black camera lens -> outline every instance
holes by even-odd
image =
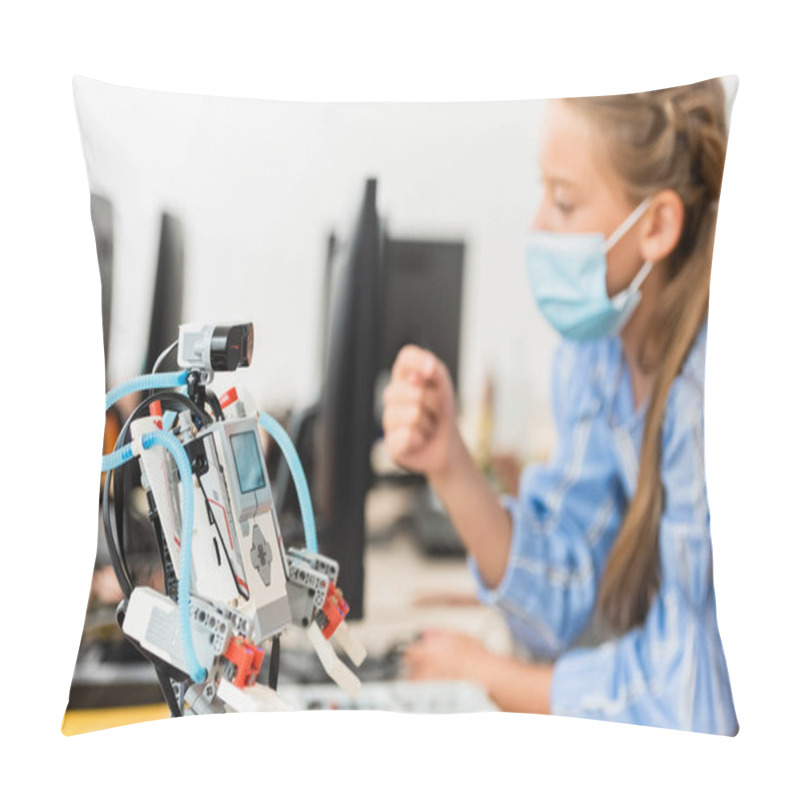
[[[210,354],[211,368],[215,371],[232,371],[240,367],[250,366],[252,356],[254,332],[252,323],[238,325],[215,327],[211,339]]]

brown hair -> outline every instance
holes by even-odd
[[[638,355],[640,368],[655,374],[654,387],[645,419],[636,489],[606,565],[598,600],[600,610],[610,627],[621,633],[643,622],[660,582],[658,537],[665,492],[661,483],[662,429],[669,392],[707,315],[712,252],[727,140],[725,93],[720,79],[697,84],[643,93],[591,98],[573,98],[566,101],[582,110],[600,131],[613,167],[625,184],[631,202],[635,204],[663,189],[674,189],[684,204],[684,222],[678,244],[665,260],[667,282],[657,308],[647,328]]]

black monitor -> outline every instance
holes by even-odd
[[[448,241],[401,239],[389,237],[384,241],[382,327],[377,391],[378,395],[390,378],[391,370],[399,352],[405,345],[412,344],[431,351],[444,363],[450,373],[458,402],[460,375],[460,351],[465,242],[456,240]],[[403,526],[415,535],[424,553],[429,556],[464,557],[463,543],[437,498],[429,489],[424,475],[409,471],[391,468],[378,473],[374,479],[416,489],[414,509],[402,522]]]
[[[364,613],[365,500],[373,482],[372,449],[381,435],[379,375],[390,368],[401,346],[410,342],[431,349],[444,361],[458,386],[464,251],[464,242],[397,240],[387,237],[376,209],[377,182],[371,178],[366,182],[357,216],[347,238],[332,236],[327,241],[322,315],[323,345],[323,371],[318,403],[292,418],[289,429],[310,480],[321,550],[340,563],[340,586],[351,609],[350,618],[361,619]],[[275,482],[275,500],[285,539],[299,542],[299,507],[285,467],[279,462]],[[415,482],[419,482],[420,476],[405,476]]]
[[[399,350],[406,344],[414,344],[432,351],[448,368],[456,391],[459,385],[459,361],[465,245],[463,241],[418,240],[386,238],[384,250],[382,334],[379,372],[389,373]]]
[[[146,372],[150,372],[161,353],[178,339],[178,327],[182,323],[184,283],[184,239],[181,221],[173,215],[165,212],[161,216],[159,247],[149,335],[144,368]],[[172,352],[159,368],[161,372],[177,368],[176,353]]]
[[[108,368],[109,340],[111,317],[112,286],[113,276],[113,210],[111,202],[108,198],[95,193],[91,193],[90,200],[90,210],[95,239],[101,285],[101,301],[102,327],[105,363]]]
[[[370,455],[378,430],[375,418],[375,384],[379,354],[382,233],[376,205],[377,180],[367,179],[359,209],[349,238],[337,247],[331,266],[331,302],[321,390],[314,434],[312,481],[314,500],[319,522],[320,550],[336,559],[340,566],[339,584],[350,607],[350,616],[355,620],[363,617],[365,502],[372,478]]]

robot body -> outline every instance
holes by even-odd
[[[366,654],[343,622],[349,608],[336,586],[339,564],[307,548],[285,551],[257,430],[263,415],[246,415],[235,393],[229,393],[228,412],[202,417],[187,410],[163,413],[159,403],[151,403],[148,416],[141,415],[129,422],[133,453],[137,455],[166,574],[175,575],[178,583],[189,581],[188,615],[175,589],[163,594],[149,587],[135,586],[121,606],[122,629],[155,664],[166,665],[182,714],[259,709],[272,710],[286,707],[273,689],[256,682],[268,644],[273,657],[280,634],[293,624],[305,629],[329,676],[353,695],[361,684],[335,653],[330,640],[336,640],[357,666]],[[214,355],[215,342],[252,357],[252,326],[240,337],[242,326],[226,329],[182,325],[179,352],[194,354],[187,383],[201,401],[213,372],[201,369],[213,356],[216,365],[236,363]],[[177,438],[191,468],[191,486],[181,479],[175,457],[164,447],[135,446],[155,431],[168,431]],[[192,491],[191,559],[182,556],[182,528],[187,507],[185,492]],[[192,672],[192,664],[204,674],[201,681]]]

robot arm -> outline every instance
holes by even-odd
[[[334,639],[341,647],[355,665],[360,666],[366,656],[366,652],[361,644],[348,629],[345,619],[349,611],[349,607],[335,582],[338,576],[338,564],[332,559],[317,553],[312,553],[306,549],[300,550],[289,549],[290,579],[290,595],[295,594],[308,599],[308,604],[303,606],[299,615],[295,616],[293,606],[293,622],[304,627],[311,627],[311,623],[316,624],[325,640]],[[313,588],[313,594],[309,591],[301,592],[306,587]],[[301,589],[299,593],[294,587]]]

